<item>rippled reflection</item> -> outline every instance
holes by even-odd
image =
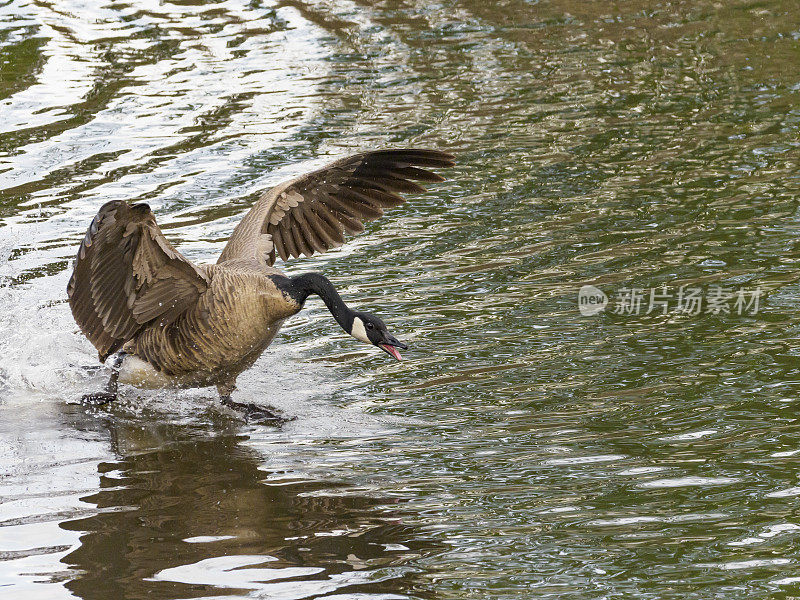
[[[117,424],[109,420],[107,424],[118,458],[98,464],[100,490],[80,500],[97,507],[94,515],[60,522],[62,530],[81,532],[80,546],[61,559],[79,574],[65,585],[80,598],[141,597],[160,598],[226,596],[233,591],[251,590],[259,597],[305,598],[338,592],[353,593],[365,598],[405,597],[409,589],[426,596],[408,562],[431,553],[436,546],[406,524],[402,498],[369,497],[336,480],[294,480],[290,468],[277,473],[265,469],[260,454],[242,443],[248,438],[221,423],[209,426]]]

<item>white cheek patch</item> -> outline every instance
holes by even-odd
[[[368,343],[372,343],[368,338],[364,324],[360,318],[356,317],[353,322],[351,333],[353,337],[363,342]]]

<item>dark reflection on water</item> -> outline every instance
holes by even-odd
[[[336,593],[356,593],[366,597],[394,594],[432,597],[409,562],[434,553],[438,545],[403,522],[409,517],[402,497],[382,498],[352,491],[346,483],[327,480],[280,481],[280,474],[263,470],[260,454],[242,445],[248,437],[221,422],[216,427],[169,424],[119,424],[106,421],[118,458],[98,464],[99,490],[81,500],[98,508],[95,515],[60,522],[60,528],[81,533],[80,546],[61,560],[80,574],[65,584],[69,590],[84,599],[131,598],[187,598],[249,591],[264,597],[304,598]]]

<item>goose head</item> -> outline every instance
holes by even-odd
[[[402,360],[401,356],[398,349],[408,349],[407,345],[396,338],[391,334],[383,321],[376,316],[366,312],[352,311],[352,321],[348,333],[357,340],[374,345],[378,347],[398,361]]]

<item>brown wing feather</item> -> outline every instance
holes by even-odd
[[[363,223],[377,219],[383,214],[383,210],[403,203],[404,199],[398,193],[417,193],[426,190],[413,181],[435,182],[444,181],[442,177],[424,168],[453,166],[453,156],[439,151],[416,149],[378,151],[358,154],[333,163],[323,168],[272,188],[263,194],[236,228],[218,261],[220,263],[234,259],[260,259],[271,265],[276,261],[276,255],[284,259],[324,252],[344,242],[344,233],[352,234],[363,231]],[[259,237],[264,234],[272,235],[272,244],[265,252],[258,247]]]
[[[162,234],[147,204],[130,205],[122,201],[113,201],[104,205],[93,220],[79,249],[74,270],[67,289],[73,316],[83,332],[96,348],[102,361],[117,350],[148,323],[157,319],[159,324],[168,324],[195,303],[208,286],[207,276],[173,248]]]

